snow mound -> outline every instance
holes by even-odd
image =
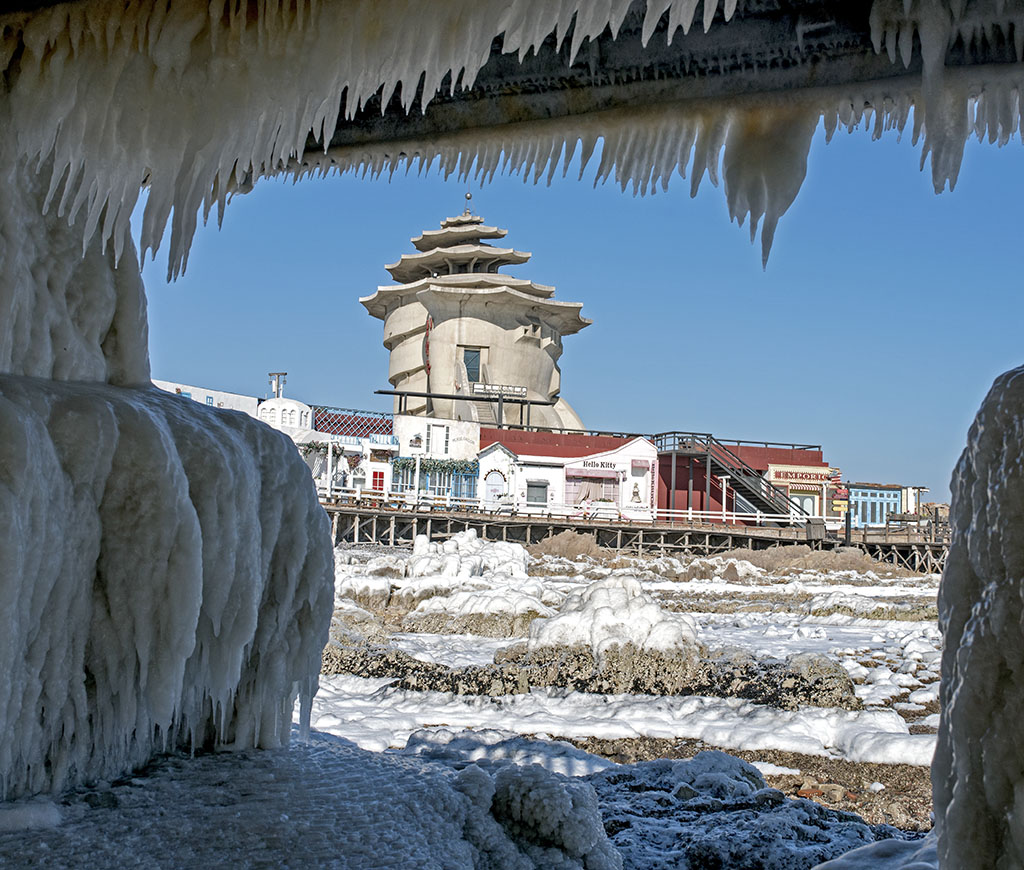
[[[527,765],[536,764],[551,772],[569,776],[582,776],[617,766],[614,762],[577,748],[566,742],[524,737],[510,731],[498,729],[466,730],[456,731],[446,728],[420,730],[411,734],[402,752],[455,765],[478,764],[488,769],[506,764]]]
[[[276,747],[289,740],[293,702],[300,691],[308,711],[330,622],[333,598],[329,528],[305,466],[289,439],[240,413],[210,409],[157,390],[50,381],[4,375],[0,377],[0,525],[5,531],[0,569],[0,659],[6,664],[0,692],[0,780],[6,797],[57,790],[82,781],[114,778],[169,747]]]
[[[590,648],[595,658],[601,658],[610,647],[631,645],[639,649],[665,651],[682,649],[694,645],[697,639],[696,623],[688,615],[664,611],[654,599],[643,591],[639,581],[631,577],[615,575],[596,582],[568,596],[556,616],[546,619],[538,619],[531,624],[528,645],[531,652],[541,647],[582,645]]]
[[[526,578],[530,557],[522,545],[504,542],[485,542],[478,537],[475,530],[471,529],[456,534],[444,542],[430,542],[425,535],[418,535],[414,541],[413,556],[408,560],[407,574],[410,578],[437,574],[450,577],[473,577],[491,573]]]

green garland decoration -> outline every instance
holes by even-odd
[[[479,462],[475,460],[437,459],[429,459],[423,458],[419,463],[421,471],[428,473],[440,473],[447,472],[464,475],[475,475],[479,473]],[[416,461],[415,457],[398,457],[392,461],[393,472],[398,472],[415,469]]]

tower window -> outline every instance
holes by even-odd
[[[466,369],[468,381],[471,383],[476,383],[480,381],[480,373],[481,351],[477,348],[463,348],[463,359]]]

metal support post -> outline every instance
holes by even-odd
[[[325,488],[326,492],[326,497],[329,501],[332,495],[333,468],[332,465],[333,456],[332,451],[332,442],[328,439],[327,446],[326,473],[326,484]]]
[[[673,448],[672,455],[671,474],[670,478],[671,482],[671,489],[669,501],[670,510],[674,512],[676,508],[676,504],[675,500],[676,496],[676,484],[677,462],[677,451]]]
[[[705,489],[703,509],[706,512],[710,511],[710,497],[711,475],[711,460],[710,443],[707,447],[705,478]]]

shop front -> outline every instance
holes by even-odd
[[[830,513],[829,489],[833,484],[835,477],[834,472],[827,466],[817,467],[809,466],[769,464],[767,478],[773,485],[787,493],[791,502],[810,516],[823,516]]]

